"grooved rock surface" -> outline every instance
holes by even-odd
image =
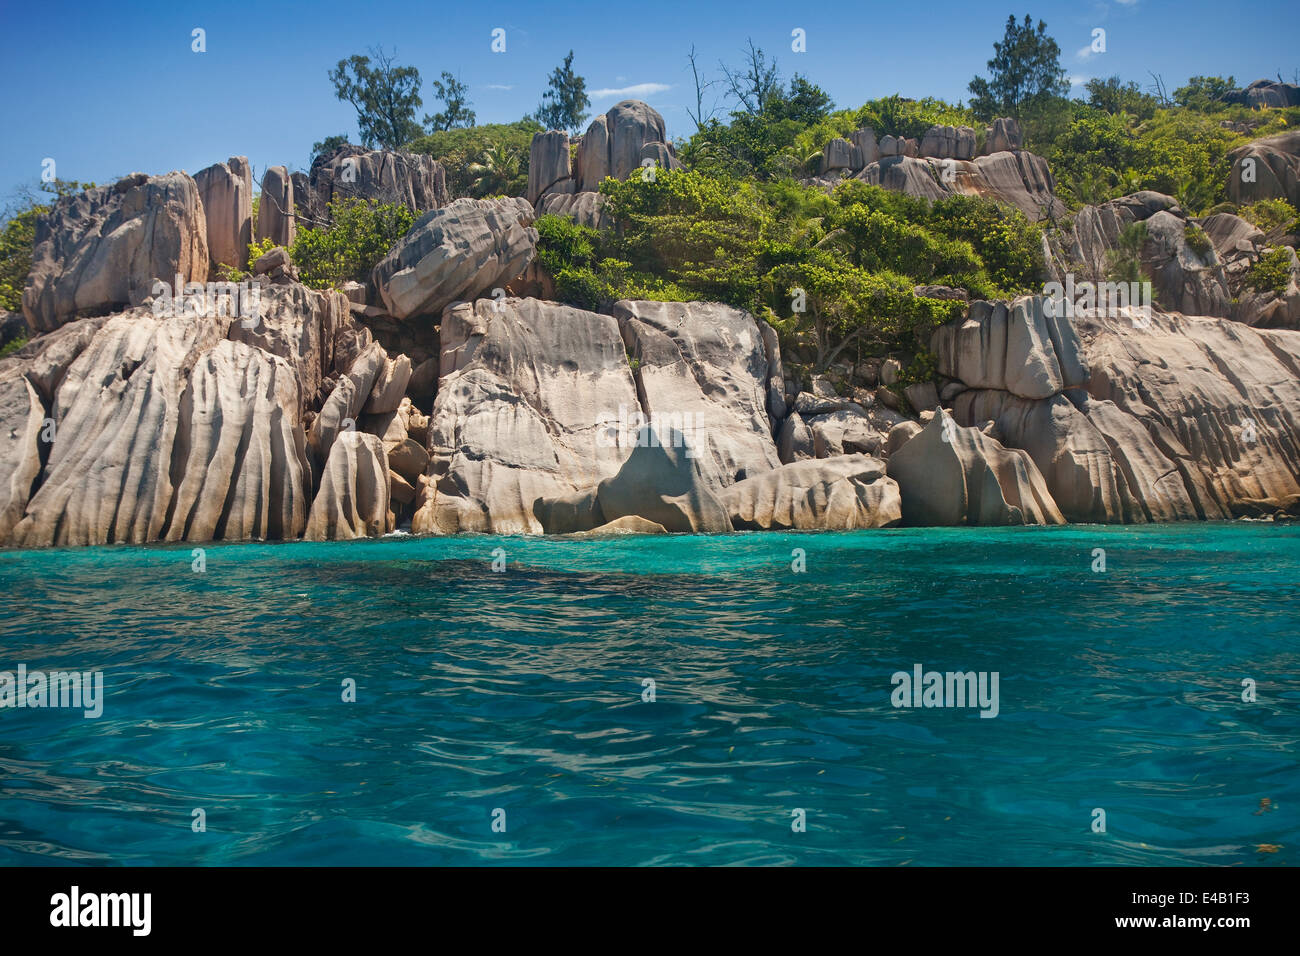
[[[536,133],[531,141],[528,174],[527,201],[534,206],[542,195],[572,176],[570,146],[568,134],[563,131],[554,130]]]
[[[538,500],[533,510],[546,533],[580,533],[608,527],[614,523],[632,523],[641,529],[654,524],[669,532],[692,533],[719,533],[733,530],[725,508],[677,432],[645,425],[638,432],[636,447],[616,473],[593,488]]]
[[[880,158],[857,173],[855,178],[895,191],[933,200],[956,194],[978,195],[998,200],[1017,207],[1033,222],[1065,212],[1064,205],[1054,196],[1054,180],[1045,159],[1025,151],[1001,151],[969,160],[922,158],[898,154],[889,156],[882,145]]]
[[[224,264],[243,270],[247,269],[248,248],[252,241],[252,186],[251,169],[247,157],[231,157],[227,162],[215,164],[196,173],[194,178],[203,206],[206,224],[206,236],[211,267],[215,271],[218,266]]]
[[[719,488],[778,466],[780,461],[772,436],[767,404],[770,369],[762,334],[752,314],[717,303],[629,301],[624,299],[613,306],[628,354],[639,364],[635,374],[642,410],[656,422],[682,431],[707,481]]]
[[[1085,316],[1075,320],[1093,372],[1088,392],[1094,400],[1114,402],[1115,408],[1140,422],[1164,454],[1185,476],[1187,494],[1209,518],[1237,514],[1244,501],[1268,501],[1280,506],[1300,491],[1300,331],[1255,329],[1223,318],[1187,317],[1155,313],[1146,328],[1135,329],[1123,317]]]
[[[41,470],[41,453],[40,440],[45,414],[44,406],[36,390],[17,367],[0,369],[0,544],[5,541],[13,527],[21,518],[28,502],[33,484]]]
[[[586,489],[615,473],[629,453],[619,423],[621,407],[629,415],[638,409],[637,394],[617,322],[612,317],[533,299],[506,299],[495,312],[491,300],[457,304],[443,312],[441,377],[429,429],[431,487],[423,494],[412,523],[413,532],[539,533],[544,529],[533,511],[534,501]]]
[[[328,154],[318,156],[312,164],[304,196],[295,185],[294,198],[306,218],[322,222],[329,219],[328,203],[352,199],[373,200],[383,204],[403,206],[418,214],[440,208],[449,202],[444,167],[431,156],[400,151],[374,150],[346,143]]]
[[[49,212],[37,218],[32,266],[22,298],[23,313],[34,331],[48,332],[82,314],[104,314],[144,303],[157,279],[173,285],[179,273],[183,282],[206,282],[208,272],[207,226],[197,184],[186,173],[174,172],[153,178],[137,172],[111,185],[60,198]]]
[[[721,492],[720,498],[736,530],[851,530],[893,526],[901,520],[901,500],[897,484],[887,476],[885,463],[869,456],[853,454],[826,459],[795,462],[735,484]]]
[[[269,238],[275,246],[291,247],[296,235],[296,223],[293,182],[284,166],[272,166],[267,169],[262,182],[258,208],[258,219],[256,225],[256,238],[259,242]]]
[[[656,143],[667,145],[666,127],[662,116],[647,104],[638,100],[623,100],[593,121],[581,141],[577,162],[577,192],[595,192],[606,175],[622,180],[640,166],[644,145]],[[678,165],[673,155],[670,163]]]
[[[931,350],[936,354],[939,373],[962,382],[969,388],[999,389],[1030,399],[1046,398],[1068,388],[1086,385],[1089,376],[1078,339],[1070,319],[1053,317],[1042,296],[1024,296],[1011,303],[978,301],[972,303],[965,319],[940,326],[931,337]]]
[[[959,427],[944,414],[936,414],[932,421],[891,456],[887,466],[888,476],[898,483],[902,501],[901,507],[904,523],[914,526],[1065,524],[1065,519],[1056,506],[1039,471],[1026,451],[1008,449],[976,429]]]
[[[372,281],[380,293],[389,313],[400,320],[417,315],[436,315],[453,302],[490,294],[494,287],[503,287],[522,273],[533,257],[538,236],[531,226],[535,214],[527,201],[518,198],[493,200],[461,199],[421,217],[407,234],[373,270]]]
[[[381,536],[392,530],[393,522],[390,506],[389,474],[381,441],[374,435],[351,431],[341,435],[332,445],[322,478],[320,489],[312,503],[304,538],[311,541],[340,540]]]

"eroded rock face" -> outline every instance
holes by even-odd
[[[450,533],[466,531],[501,533],[541,533],[542,525],[533,512],[533,502],[590,488],[616,472],[631,450],[620,446],[620,409],[635,410],[640,406],[617,322],[613,318],[535,299],[506,299],[497,312],[490,300],[457,304],[443,312],[441,378],[429,429],[430,475],[433,480],[411,523],[414,532]]]
[[[1234,203],[1243,204],[1271,198],[1285,199],[1300,208],[1300,130],[1264,138],[1234,149],[1228,154],[1233,167],[1228,184],[1229,199]]]
[[[431,156],[400,151],[373,150],[347,143],[328,154],[317,157],[311,167],[305,197],[295,186],[294,199],[309,224],[329,221],[329,203],[351,199],[366,199],[389,205],[400,205],[418,214],[444,207],[449,201],[444,168]]]
[[[45,409],[36,390],[16,366],[0,370],[0,544],[5,541],[13,527],[22,517],[41,467],[41,435],[45,418]]]
[[[571,154],[568,134],[563,131],[553,130],[535,134],[530,147],[529,173],[527,198],[530,204],[535,204],[546,193],[571,179]],[[572,182],[567,182],[567,192],[574,191]]]
[[[248,248],[253,240],[252,227],[252,187],[251,168],[246,157],[239,156],[203,169],[193,176],[203,205],[207,229],[206,236],[212,270],[223,264],[242,270],[247,268]]]
[[[901,154],[889,155],[882,144],[880,158],[857,173],[856,178],[874,185],[926,199],[935,200],[958,194],[977,195],[998,200],[1019,208],[1032,222],[1064,214],[1064,206],[1054,195],[1054,180],[1045,159],[1027,151],[997,152],[970,160],[922,158]]]
[[[174,285],[178,273],[184,282],[206,282],[209,264],[206,222],[197,184],[187,174],[175,172],[153,178],[137,172],[114,184],[58,199],[50,212],[37,219],[32,267],[23,294],[23,312],[33,330],[45,333],[83,314],[106,314],[143,303],[150,296],[156,279]]]
[[[665,123],[661,115],[647,104],[638,100],[625,100],[618,103],[603,115],[596,117],[582,139],[577,162],[577,192],[597,192],[601,181],[608,176],[623,180],[641,165],[644,147],[649,144],[662,144],[673,166],[678,165],[675,157],[668,145]]]
[[[0,420],[11,440],[0,464],[0,544],[29,547],[210,540],[297,539],[306,528],[314,488],[303,415],[313,415],[312,446],[324,464],[341,432],[359,431],[403,409],[399,392],[410,373],[405,355],[392,360],[353,323],[342,295],[286,286],[265,291],[262,314],[248,326],[231,315],[156,315],[148,308],[72,321],[0,361]],[[373,512],[340,484],[336,473],[321,507],[323,534],[362,533],[355,517]],[[312,412],[322,400],[328,410],[336,394],[356,402],[346,410],[366,418],[323,435],[329,416]],[[386,447],[379,447],[385,497],[390,480]],[[407,404],[399,441],[406,442],[406,423],[416,417]]]
[[[523,199],[480,200],[462,199],[420,218],[408,233],[373,270],[372,282],[381,294],[389,314],[401,320],[418,315],[436,315],[454,301],[472,299],[504,286],[521,274],[534,255],[537,240],[532,207]]]
[[[273,244],[287,248],[292,245],[296,234],[295,196],[293,182],[284,166],[273,166],[268,168],[261,185],[256,228],[256,237],[258,241],[270,239]]]
[[[320,490],[312,504],[304,536],[307,541],[344,540],[366,537],[377,537],[392,531],[393,519],[390,510],[389,475],[381,440],[373,435],[352,431],[340,435],[332,445],[322,478]]]
[[[886,472],[899,486],[903,523],[914,526],[1065,524],[1065,518],[1057,508],[1037,467],[1026,452],[1007,448],[976,429],[959,427],[945,414],[937,414],[921,432],[910,439],[889,458]]]
[[[608,527],[617,522],[644,527],[654,524],[670,533],[719,533],[733,530],[726,511],[680,434],[648,425],[639,429],[636,446],[617,472],[593,488],[538,500],[533,510],[546,533],[580,533]]]
[[[1206,517],[1222,517],[1242,513],[1246,502],[1272,502],[1279,508],[1300,491],[1300,426],[1295,411],[1300,405],[1300,332],[1254,329],[1226,319],[1173,316],[1156,313],[1146,327],[1134,329],[1125,317],[1085,316],[1076,321],[1092,370],[1089,395],[1099,402],[1108,401],[1141,424],[1183,480],[1183,484],[1196,509]],[[1104,422],[1089,416],[1103,430]]]
[[[979,301],[972,303],[965,319],[942,326],[932,335],[931,348],[936,354],[939,373],[964,383],[968,388],[1001,389],[1023,398],[1038,399],[1050,397],[1066,388],[1085,386],[1089,377],[1074,327],[1061,308],[1046,307],[1044,297],[1022,297],[1011,303]]]
[[[717,303],[629,301],[615,303],[614,310],[628,354],[639,363],[635,374],[642,411],[658,423],[682,430],[708,482],[719,488],[778,466],[780,461],[772,436],[767,410],[769,365],[759,325],[750,313]]]
[[[843,531],[892,526],[901,521],[901,501],[897,484],[887,476],[885,462],[865,455],[851,454],[820,460],[799,461],[742,481],[721,492],[720,498],[736,530],[832,530]]]
[[[976,148],[975,130],[966,126],[957,127],[942,125],[931,126],[919,145],[919,156],[943,159],[972,160],[975,156]]]

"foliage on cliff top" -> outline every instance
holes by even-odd
[[[557,217],[539,218],[539,263],[555,278],[558,298],[586,308],[606,307],[618,298],[695,299],[724,302],[760,314],[786,334],[809,341],[823,366],[847,343],[875,350],[911,346],[924,339],[935,324],[953,316],[956,303],[914,296],[914,285],[951,285],[977,297],[1012,295],[1032,290],[1042,281],[1042,246],[1040,229],[1016,210],[976,197],[961,196],[933,203],[851,180],[830,193],[786,179],[769,182],[709,175],[696,170],[659,170],[651,181],[636,171],[624,183],[609,178],[600,186],[613,229],[602,234]]]
[[[521,195],[526,192],[529,154],[533,135],[542,129],[540,124],[529,118],[508,124],[494,124],[445,130],[418,137],[404,147],[411,152],[427,154],[438,160],[445,168],[448,188],[452,198],[482,198],[494,194]],[[487,166],[503,175],[496,177],[483,177],[483,170],[474,167]],[[501,160],[508,157],[513,162],[509,165]]]

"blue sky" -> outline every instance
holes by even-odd
[[[437,109],[427,82],[447,69],[467,83],[479,123],[515,120],[536,107],[548,75],[570,49],[592,95],[594,114],[629,95],[645,99],[663,113],[672,138],[694,130],[684,108],[693,95],[686,55],[692,44],[713,73],[720,58],[733,62],[749,38],[776,55],[783,75],[801,71],[828,91],[840,107],[891,93],[963,99],[970,76],[982,73],[1009,12],[1042,18],[1063,50],[1063,63],[1074,78],[1118,74],[1147,84],[1149,71],[1161,74],[1171,90],[1194,74],[1234,75],[1240,83],[1300,69],[1300,17],[1284,3],[1266,8],[1195,0],[999,3],[946,0],[832,3],[709,2],[410,3],[322,0],[312,3],[73,3],[0,0],[0,64],[6,92],[0,103],[0,204],[16,187],[37,182],[44,158],[54,158],[60,178],[105,182],[131,172],[195,171],[231,155],[248,155],[258,175],[272,163],[306,168],[312,143],[337,132],[358,140],[352,107],[336,100],[326,73],[339,59],[381,44],[425,77],[425,112]],[[1088,52],[1094,27],[1106,30],[1106,53]],[[791,30],[806,30],[807,53],[791,53]],[[207,52],[191,52],[191,30],[205,29]],[[491,52],[491,31],[506,29],[506,53]]]

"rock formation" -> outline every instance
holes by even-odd
[[[23,312],[34,332],[47,332],[81,315],[104,314],[143,303],[151,295],[155,280],[175,284],[178,273],[184,283],[207,281],[209,262],[204,211],[196,182],[184,173],[175,172],[153,178],[137,172],[114,184],[59,198],[50,211],[37,219],[32,267],[23,294]]]
[[[252,187],[251,168],[247,158],[239,156],[200,170],[194,177],[203,207],[206,224],[206,236],[212,272],[223,264],[241,270],[247,269],[248,247],[253,240],[252,229]]]
[[[901,501],[897,484],[887,476],[885,463],[868,455],[846,454],[819,460],[798,461],[741,481],[721,492],[720,497],[735,530],[834,530],[845,531],[894,526],[901,520]]]
[[[450,303],[492,293],[520,275],[534,255],[538,232],[530,226],[535,215],[531,206],[522,199],[481,200],[461,199],[421,217],[403,239],[374,267],[372,279],[390,315],[400,320],[419,315],[438,315]]]
[[[418,215],[443,207],[450,201],[444,167],[430,156],[402,151],[373,150],[347,143],[327,154],[317,156],[305,181],[294,180],[294,197],[298,217],[311,226],[329,222],[329,203],[351,199],[365,199],[387,204],[404,206]]]
[[[286,247],[292,246],[296,234],[295,199],[293,182],[284,166],[273,166],[268,168],[262,180],[256,228],[256,238],[259,242],[268,239],[275,245]]]

